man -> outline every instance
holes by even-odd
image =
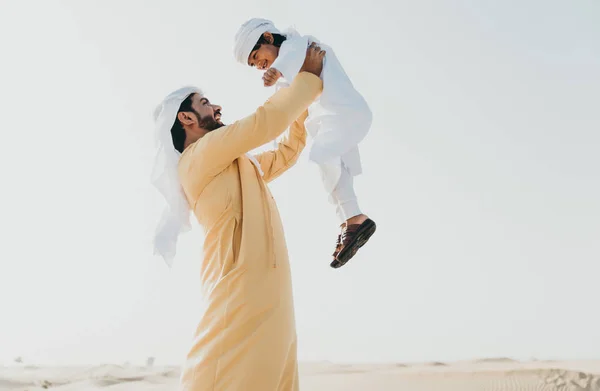
[[[168,96],[155,113],[158,134],[162,141],[161,156],[155,172],[155,183],[164,194],[170,206],[159,226],[155,248],[168,262],[172,261],[177,235],[186,224],[189,211],[182,203],[185,199],[205,232],[204,257],[201,267],[201,284],[206,306],[181,375],[181,389],[185,391],[298,391],[297,345],[289,261],[281,222],[276,205],[266,184],[283,173],[295,163],[306,142],[305,122],[308,107],[322,92],[321,74],[324,52],[314,44],[308,50],[301,72],[294,80],[290,87],[279,91],[253,114],[226,127],[221,121],[221,107],[211,103],[198,89],[181,89]],[[290,131],[274,151],[266,152],[251,158],[246,153],[273,140],[289,127]],[[179,183],[173,178],[174,170],[178,173]],[[182,153],[177,163],[175,150]]]

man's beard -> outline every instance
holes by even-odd
[[[198,113],[194,111],[194,113],[198,119],[199,127],[210,132],[222,127],[226,125],[216,120],[211,116],[200,117],[199,113]]]

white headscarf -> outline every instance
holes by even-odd
[[[273,34],[280,34],[280,31],[276,28],[272,22],[266,19],[257,18],[253,18],[242,24],[235,36],[234,49],[234,56],[237,61],[247,66],[249,56],[260,37],[266,32],[269,32]]]
[[[158,149],[155,159],[151,180],[154,186],[161,192],[167,203],[155,232],[154,243],[154,254],[160,254],[170,268],[172,266],[176,251],[177,240],[180,234],[191,229],[190,218],[190,208],[179,179],[178,172],[178,163],[181,155],[174,147],[171,133],[171,129],[175,121],[182,102],[190,95],[196,93],[203,97],[203,92],[195,87],[183,87],[169,94],[154,111],[155,133]],[[256,167],[261,176],[264,175],[256,158],[248,153],[246,155]]]
[[[157,227],[154,239],[154,254],[160,254],[168,265],[172,266],[179,234],[190,229],[190,209],[178,177],[178,163],[181,155],[174,147],[171,134],[171,129],[176,119],[179,108],[184,100],[189,96],[194,93],[204,96],[201,90],[195,87],[183,87],[169,94],[154,111],[155,133],[158,147],[151,179],[154,186],[161,192],[167,203],[160,221]]]

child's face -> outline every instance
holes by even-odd
[[[262,43],[258,50],[251,51],[248,60],[248,66],[255,67],[261,70],[265,70],[269,69],[277,57],[279,52],[279,47],[269,43]],[[265,38],[269,39],[267,35],[271,35],[268,33],[265,33]],[[271,36],[271,43],[273,37]]]

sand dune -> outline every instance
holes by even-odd
[[[517,361],[510,358],[503,357],[499,357],[497,358],[485,358],[472,361],[475,363],[512,363]]]
[[[329,363],[309,363],[301,365],[301,388],[306,391],[395,391],[400,390],[413,391],[530,391],[600,391],[600,361],[538,361],[522,363],[502,358],[453,363],[393,364],[338,365]],[[59,391],[98,391],[108,389],[112,391],[176,391],[180,371],[176,368],[147,368],[112,365],[103,365],[94,367],[28,367],[24,366],[0,367],[0,390],[37,391],[49,389]]]

